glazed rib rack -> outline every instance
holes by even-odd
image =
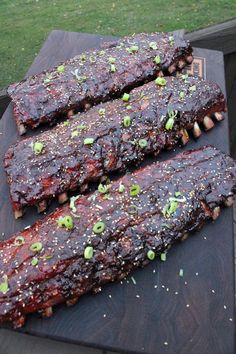
[[[24,134],[28,127],[35,128],[42,123],[55,123],[59,117],[73,114],[73,112],[86,109],[93,105],[121,95],[121,93],[153,79],[164,72],[172,73],[176,70],[181,69],[188,63],[193,62],[192,49],[179,33],[154,33],[150,34],[139,34],[123,38],[105,48],[86,52],[71,59],[52,69],[30,77],[18,83],[12,84],[7,91],[13,102],[15,120],[20,134]]]
[[[229,156],[210,146],[206,146],[198,150],[186,151],[167,161],[152,164],[127,175],[115,182],[111,183],[105,195],[101,190],[87,196],[80,196],[71,200],[69,205],[61,207],[45,218],[37,222],[31,227],[0,243],[0,323],[11,322],[16,327],[22,326],[28,313],[40,311],[46,316],[52,315],[52,306],[66,301],[68,305],[76,303],[80,296],[92,290],[96,290],[106,283],[122,279],[134,269],[145,265],[161,253],[166,251],[175,241],[186,238],[189,232],[199,228],[209,219],[215,219],[219,216],[221,203],[230,206],[233,202],[233,195],[236,191],[236,163]]]
[[[194,137],[199,137],[201,133],[200,125],[202,124],[206,130],[214,126],[213,120],[220,120],[224,118],[220,112],[227,110],[223,94],[217,85],[188,75],[181,75],[177,77],[157,78],[155,82],[151,82],[135,89],[121,99],[101,104],[82,114],[75,116],[51,130],[31,138],[25,139],[10,147],[5,157],[5,168],[7,173],[12,203],[16,218],[22,216],[25,207],[31,205],[37,205],[39,211],[45,210],[49,201],[57,195],[61,203],[67,200],[67,191],[78,190],[83,193],[89,182],[95,181],[110,172],[125,170],[129,164],[141,162],[147,154],[157,154],[163,149],[170,149],[176,146],[182,140],[183,145],[187,143],[189,136],[187,130],[193,130]]]

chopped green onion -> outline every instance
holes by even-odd
[[[98,112],[100,116],[104,116],[105,114],[105,108],[100,108],[98,111]]]
[[[103,185],[101,182],[98,187],[98,189],[99,193],[104,194],[106,194],[108,192],[109,188],[107,185]]]
[[[97,234],[98,234],[102,233],[105,229],[105,223],[101,221],[100,221],[96,223],[95,223],[93,227],[93,232]]]
[[[31,261],[32,266],[36,266],[38,263],[38,259],[35,257],[33,257]]]
[[[3,275],[3,277],[4,281],[0,283],[0,293],[5,294],[9,291],[8,279],[7,275]]]
[[[176,191],[178,192],[175,192],[175,196],[177,197],[182,195],[180,191]]]
[[[94,139],[92,138],[85,138],[84,141],[84,145],[90,145],[94,143]]]
[[[40,154],[43,150],[44,146],[43,143],[39,142],[35,142],[34,144],[33,142],[33,150],[35,154]]]
[[[103,50],[102,50],[98,53],[102,56],[106,54],[107,53]]]
[[[77,129],[79,129],[83,130],[87,128],[86,125],[82,124],[81,124],[77,126]]]
[[[166,252],[164,252],[160,254],[160,257],[161,261],[166,261]]]
[[[125,187],[121,182],[118,189],[119,194],[120,193],[123,193],[125,189]]]
[[[69,120],[67,120],[63,122],[63,124],[64,126],[68,126],[70,124]]]
[[[79,70],[77,69],[75,69],[74,73],[73,71],[71,72],[75,77],[78,82],[78,83],[82,83],[87,80],[87,77],[85,76],[79,76]]]
[[[164,208],[162,212],[163,212],[164,216],[170,216],[175,213],[178,207],[178,202],[176,201],[169,201],[171,202],[167,204]]]
[[[40,252],[42,250],[43,246],[41,242],[36,242],[34,243],[30,246],[30,250],[34,252]]]
[[[173,110],[175,111],[170,111],[168,112],[168,116],[171,118],[176,118],[178,113],[178,110]]]
[[[150,260],[154,260],[155,256],[155,252],[153,250],[149,250],[147,253],[147,258]]]
[[[136,285],[136,281],[134,277],[131,277],[131,279],[134,285]]]
[[[173,36],[169,36],[169,41],[171,46],[173,46],[174,42],[174,37]]]
[[[124,93],[122,97],[122,99],[124,102],[128,102],[130,98],[130,95],[126,93]]]
[[[140,139],[138,142],[138,143],[141,148],[145,148],[146,147],[148,143],[146,139]]]
[[[64,227],[68,230],[72,230],[74,226],[73,220],[71,216],[69,215],[65,215],[67,216],[61,217],[57,220],[58,226],[62,228],[63,227]]]
[[[110,64],[114,64],[116,62],[116,58],[112,57],[109,57],[108,60]]]
[[[73,138],[79,135],[79,132],[77,130],[73,130],[75,131],[72,131],[71,136]]]
[[[149,45],[150,48],[154,50],[158,49],[157,48],[157,43],[155,42],[150,42]]]
[[[182,268],[179,270],[179,276],[182,277],[183,277],[184,272]]]
[[[59,65],[57,68],[57,70],[59,74],[63,74],[65,70],[65,66],[63,65]]]
[[[116,72],[116,66],[113,64],[111,64],[110,67],[110,69],[112,73]]]
[[[130,196],[134,197],[135,196],[136,196],[140,193],[141,189],[139,185],[137,184],[133,184],[130,188]]]
[[[161,60],[160,55],[158,55],[154,58],[154,62],[157,64],[160,64],[161,62]]]
[[[189,89],[191,91],[196,91],[196,85],[192,85],[194,86],[190,86]]]
[[[185,96],[185,94],[182,90],[179,94],[180,99],[183,99]]]
[[[167,130],[171,130],[173,128],[174,124],[174,119],[173,118],[169,118],[166,123],[165,125],[165,129]]]
[[[84,54],[83,53],[80,57],[81,61],[86,61],[86,55]]]
[[[132,106],[131,105],[127,105],[126,108],[128,109],[132,109]]]
[[[125,116],[123,119],[123,124],[125,128],[126,126],[126,128],[130,126],[131,124],[131,120],[130,116]]]
[[[129,205],[128,208],[128,210],[127,210],[129,214],[137,214],[138,210],[138,207],[135,205]]]
[[[178,202],[182,202],[182,203],[186,202],[186,200],[185,196],[181,196],[183,197],[171,197],[170,196],[169,201],[173,202],[172,201]]]
[[[25,242],[25,240],[23,236],[17,236],[14,241],[14,246],[18,246],[16,247],[22,246]]]
[[[89,60],[91,63],[95,63],[96,62],[96,58],[92,56],[91,57],[90,55]]]
[[[70,198],[70,202],[69,206],[71,210],[75,213],[77,211],[75,205],[75,201],[81,196],[75,196],[77,197],[72,197]]]
[[[131,46],[132,47],[125,49],[131,54],[132,54],[136,52],[138,52],[139,48],[137,45],[135,45]]]
[[[92,246],[87,246],[84,250],[84,258],[89,260],[90,259],[94,256],[93,255],[94,251]]]
[[[156,84],[160,86],[165,86],[167,82],[166,79],[165,79],[162,77],[157,77],[155,81]]]
[[[181,79],[185,81],[185,83],[188,78],[188,74],[182,74],[181,77]]]
[[[45,78],[44,83],[49,83],[52,79],[53,77],[51,73],[46,73],[46,80]]]

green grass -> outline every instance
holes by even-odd
[[[236,2],[231,0],[197,0],[177,0],[173,1],[163,0],[74,0],[0,0],[0,53],[1,63],[0,88],[7,86],[11,82],[22,79],[47,36],[51,30],[56,29],[106,34],[123,35],[146,31],[165,31],[184,28],[189,31],[229,19],[236,16]]]

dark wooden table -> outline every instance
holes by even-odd
[[[232,210],[223,210],[222,218],[212,225],[207,225],[199,237],[194,237],[171,252],[165,264],[156,263],[134,274],[139,286],[130,288],[130,284],[108,286],[101,295],[85,297],[76,307],[68,310],[62,306],[51,320],[37,320],[32,317],[23,331],[37,335],[113,349],[120,348],[127,352],[128,348],[140,353],[215,353],[234,353],[233,332],[233,325],[230,320],[233,316],[233,283],[232,230]],[[58,63],[86,49],[97,47],[105,38],[94,35],[53,31],[46,42],[27,74],[33,74]],[[62,353],[103,353],[103,350],[91,349],[29,336],[1,329],[0,354]],[[200,64],[204,74],[206,68],[207,77],[218,82],[224,91],[224,67],[222,54],[205,50],[196,50],[195,54],[206,59],[197,64],[195,70]],[[200,139],[197,143],[191,142],[187,148],[194,147],[210,142],[225,151],[229,151],[228,125],[226,120]],[[10,236],[10,230],[20,229],[32,220],[28,217],[12,224],[11,209],[3,187],[0,191],[6,212],[1,217],[2,230],[8,229],[6,237]],[[10,138],[1,141],[1,155],[10,142],[17,138],[15,126],[9,123],[12,118],[11,106],[9,107],[0,124],[0,130]],[[143,294],[144,298],[138,305],[134,304],[137,290]],[[114,299],[112,306],[102,300],[111,292]],[[102,318],[102,314],[106,311],[106,305],[114,318]],[[177,276],[179,268],[185,268],[184,280]],[[94,317],[85,321],[86,316],[94,310]],[[154,295],[153,288],[154,284],[158,284],[158,289]],[[224,233],[228,235],[227,239],[222,238]],[[78,312],[79,307],[86,312]],[[148,287],[148,292],[141,287]],[[76,326],[81,321],[82,327]],[[140,343],[146,343],[144,348]]]

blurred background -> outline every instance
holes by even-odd
[[[70,31],[86,32],[120,36],[139,32],[166,31],[185,28],[188,32],[229,19],[236,16],[236,1],[228,0],[178,0],[174,1],[162,0],[119,0],[115,1],[107,0],[0,0],[0,56],[1,60],[0,89],[15,81],[22,79],[33,60],[50,31],[54,29],[60,29]]]

